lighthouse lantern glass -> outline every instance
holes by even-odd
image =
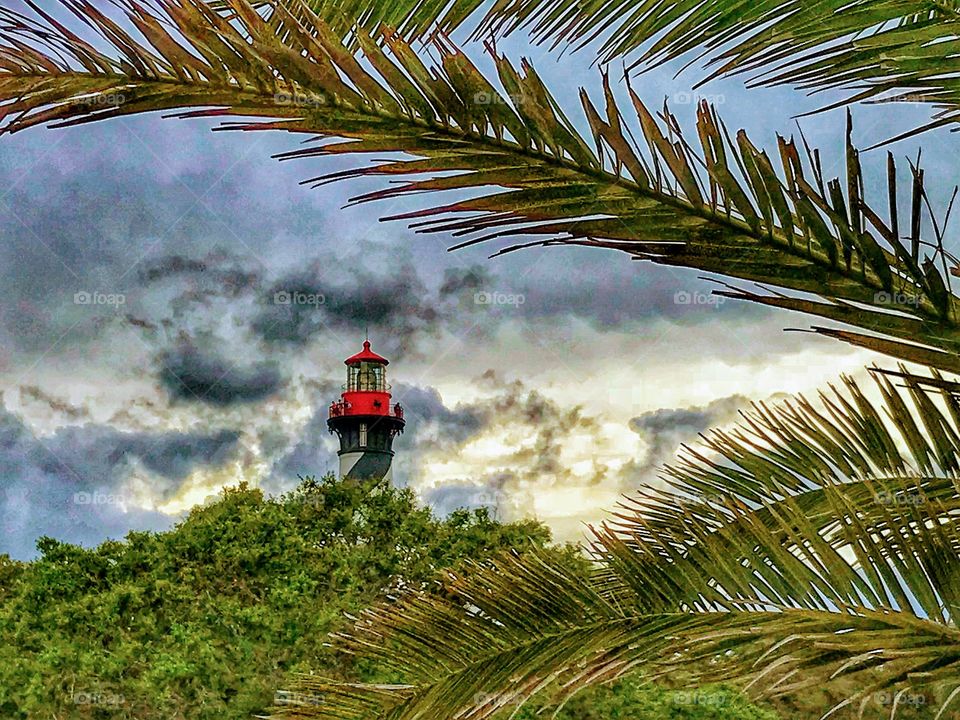
[[[386,390],[384,366],[378,363],[363,361],[356,365],[348,366],[348,390],[355,391],[377,391],[382,392]]]

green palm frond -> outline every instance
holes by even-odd
[[[51,122],[59,127],[148,111],[192,108],[179,116],[262,116],[271,120],[226,123],[224,129],[273,129],[343,138],[348,142],[312,143],[281,157],[289,159],[390,151],[412,156],[313,179],[316,184],[358,176],[430,176],[353,198],[358,202],[444,190],[487,189],[481,196],[397,216],[414,223],[421,232],[449,232],[466,238],[459,246],[517,236],[540,238],[531,244],[576,244],[617,249],[659,263],[690,267],[777,288],[816,294],[825,301],[741,292],[736,296],[851,323],[869,332],[821,331],[904,358],[960,371],[957,297],[951,292],[948,266],[956,263],[943,249],[941,224],[933,242],[921,237],[921,214],[929,211],[920,169],[910,165],[913,208],[910,227],[898,228],[896,168],[891,157],[889,220],[863,197],[859,158],[848,133],[844,178],[824,178],[818,152],[802,152],[795,140],[780,137],[774,157],[756,147],[742,130],[733,139],[713,109],[703,103],[697,113],[697,140],[687,141],[667,107],[655,115],[631,89],[636,134],[605,79],[601,108],[580,91],[591,138],[580,137],[529,62],[516,69],[504,56],[495,57],[502,93],[459,51],[438,37],[432,44],[438,63],[426,63],[402,37],[385,32],[382,46],[358,30],[359,56],[300,0],[281,0],[259,12],[246,0],[229,0],[231,20],[199,0],[157,0],[148,7],[130,0],[112,2],[126,11],[121,23],[87,2],[60,1],[114,50],[104,54],[35,5],[31,16],[0,8],[0,134]]]
[[[410,42],[435,34],[450,34],[465,22],[484,4],[484,0],[392,0],[388,2],[372,2],[368,0],[340,0],[333,2],[326,0],[308,0],[307,4],[312,12],[326,23],[333,33],[341,37],[350,49],[359,47],[359,33],[376,36],[381,30],[388,29]],[[211,0],[209,5],[229,18],[234,17],[229,0]],[[266,9],[265,17],[271,18],[272,0],[250,0],[256,9]]]
[[[363,614],[353,631],[336,640],[340,648],[380,662],[405,683],[391,693],[380,686],[340,686],[305,677],[296,691],[309,701],[297,707],[276,708],[276,717],[363,718],[488,718],[531,699],[560,703],[582,688],[637,672],[663,681],[679,671],[695,682],[737,681],[759,697],[778,696],[841,682],[858,689],[845,702],[856,707],[878,692],[923,694],[939,702],[931,708],[942,713],[956,708],[960,674],[960,577],[956,561],[960,548],[960,409],[954,385],[944,385],[942,397],[931,398],[919,385],[929,380],[899,373],[909,386],[904,392],[881,374],[875,375],[881,402],[872,402],[851,379],[813,403],[801,398],[776,407],[756,406],[735,430],[710,433],[702,449],[689,449],[680,464],[666,470],[661,491],[646,490],[620,507],[612,522],[597,529],[593,552],[600,568],[589,585],[543,556],[516,556],[448,578],[445,594],[410,593]]]
[[[483,20],[477,34],[513,32],[518,29],[528,29],[536,41],[579,47],[601,37],[600,60],[610,62],[646,46],[630,68],[654,66],[699,49],[715,68],[707,79],[734,73],[749,73],[758,85],[794,84],[809,90],[840,88],[851,91],[846,103],[873,98],[929,103],[940,109],[936,117],[925,129],[960,121],[960,7],[955,0],[879,0],[804,2],[793,0],[761,0],[752,3],[735,0],[682,0],[666,3],[655,0],[616,0],[612,2],[581,2],[577,0],[498,0]]]
[[[936,513],[947,517],[960,511],[957,479],[960,472],[959,388],[936,373],[931,379],[896,372],[905,381],[906,399],[881,370],[875,370],[877,388],[884,401],[885,419],[854,382],[844,378],[845,392],[820,393],[818,406],[802,397],[773,409],[759,404],[732,433],[716,430],[703,438],[704,451],[687,448],[676,464],[665,468],[666,490],[642,489],[615,513],[613,522],[599,531],[602,557],[613,576],[631,579],[631,587],[648,611],[698,606],[729,611],[754,597],[758,589],[777,605],[822,609],[863,601],[871,607],[918,608],[924,616],[949,624],[960,605],[960,575],[927,574],[922,566],[914,565],[905,538],[882,532],[874,553],[858,554],[859,570],[851,573],[839,555],[844,547],[859,553],[872,540],[859,534],[896,526],[918,506],[936,505]],[[939,401],[946,413],[932,401],[925,383],[940,383]],[[900,575],[886,573],[885,562],[893,557]],[[728,574],[724,558],[736,558],[737,568]],[[855,510],[857,521],[844,525],[842,518]],[[829,587],[820,581],[827,572],[832,573]],[[794,546],[802,537],[805,547]]]

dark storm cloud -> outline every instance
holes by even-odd
[[[658,266],[648,262],[638,262],[619,252],[585,251],[581,249],[546,250],[547,256],[535,266],[534,271],[513,281],[508,273],[498,280],[493,280],[482,289],[494,292],[522,294],[525,301],[515,309],[527,319],[575,318],[583,320],[599,330],[612,330],[647,325],[651,319],[662,318],[685,324],[713,323],[734,316],[760,317],[770,313],[769,309],[712,295],[719,286],[706,280],[696,271]]]
[[[121,433],[108,426],[90,424],[63,428],[49,436],[37,436],[15,415],[0,407],[0,530],[0,551],[21,559],[34,555],[35,541],[41,534],[80,544],[96,544],[109,537],[120,537],[132,529],[159,529],[169,526],[171,518],[163,514],[133,507],[127,482],[138,467],[148,472],[151,481],[150,494],[161,501],[174,495],[187,475],[201,466],[220,466],[234,456],[237,450],[239,434],[231,430],[205,432]]]
[[[192,343],[181,343],[175,348],[164,353],[161,358],[160,377],[162,384],[173,399],[207,403],[220,406],[229,406],[260,401],[275,395],[284,387],[285,381],[274,363],[262,362],[249,365],[239,365],[210,350],[202,350]]]
[[[658,469],[674,459],[681,445],[695,441],[700,434],[711,428],[732,422],[738,417],[739,411],[749,406],[750,400],[740,394],[716,399],[703,407],[660,409],[643,414],[630,420],[629,427],[641,436],[647,446],[647,451],[643,459],[630,463],[624,470],[625,481],[632,486],[654,480]]]
[[[21,297],[15,301],[0,303],[0,343],[13,349],[31,352],[41,352],[49,348],[56,339],[56,335],[69,327],[57,319],[49,304],[43,301]]]
[[[442,317],[435,298],[431,295],[414,266],[404,261],[377,271],[360,267],[349,259],[314,264],[310,268],[291,273],[281,278],[270,287],[266,294],[267,305],[251,325],[262,339],[272,344],[281,343],[303,346],[321,334],[345,332],[354,337],[368,329],[387,340],[390,345],[384,349],[399,358],[414,348],[414,343],[423,334],[435,333]]]
[[[235,453],[239,437],[238,431],[224,429],[214,433],[168,433],[158,437],[142,434],[118,434],[112,438],[108,436],[100,445],[112,448],[109,457],[111,461],[116,458],[131,457],[139,459],[147,469],[169,480],[176,481],[181,479],[201,464],[213,466],[220,466]],[[169,497],[170,491],[177,489],[178,483],[169,483],[159,486],[165,497]]]
[[[171,255],[160,258],[152,259],[144,263],[138,270],[138,276],[142,283],[153,283],[174,276],[188,275],[207,271],[208,265],[203,261],[185,257],[181,255]]]
[[[515,320],[550,324],[548,335],[568,335],[574,320],[581,320],[599,331],[622,330],[641,333],[650,329],[650,320],[662,318],[674,323],[690,325],[712,323],[734,317],[758,317],[770,314],[769,309],[712,295],[718,286],[698,276],[696,272],[631,261],[625,254],[573,248],[532,250],[528,256],[535,259],[527,265],[501,260],[492,261],[486,266],[451,270],[440,285],[440,295],[454,311],[448,316],[460,328],[467,322],[482,334],[499,323]],[[564,337],[562,342],[575,344],[580,340]]]
[[[152,332],[157,332],[160,326],[157,324],[145,319],[136,317],[132,315],[128,314],[124,316],[126,321],[129,326]]]
[[[442,299],[465,292],[469,293],[478,291],[491,284],[492,276],[488,269],[480,265],[475,265],[468,268],[447,268],[444,272],[443,280],[439,288],[439,294]]]
[[[398,444],[401,448],[411,443],[421,450],[425,445],[448,444],[461,445],[481,432],[489,422],[489,409],[476,405],[461,405],[450,409],[445,405],[439,392],[434,387],[422,387],[399,383],[393,388],[393,400],[401,404],[412,432],[402,437]]]
[[[34,401],[44,405],[56,413],[60,414],[71,420],[75,420],[83,418],[89,418],[90,414],[88,408],[75,406],[60,398],[53,396],[37,386],[33,385],[26,385],[19,388],[21,403],[23,400]]]
[[[178,280],[184,283],[186,289],[196,293],[227,297],[237,297],[247,292],[258,292],[262,282],[262,271],[251,267],[251,261],[222,249],[214,249],[199,259],[179,254],[164,255],[159,257],[145,259],[138,268],[138,279],[143,286]]]
[[[277,448],[282,447],[282,452],[276,457],[266,478],[262,483],[267,492],[280,493],[288,491],[297,485],[299,477],[320,476],[328,472],[337,473],[339,462],[337,454],[338,444],[335,436],[330,433],[326,425],[328,406],[324,403],[319,406],[298,436],[288,445],[281,445],[278,438],[269,438]],[[262,445],[266,453],[266,446]]]
[[[527,275],[524,262],[488,262],[460,266],[470,256],[408,251],[393,237],[407,234],[399,224],[363,240],[365,225],[348,244],[322,220],[329,203],[318,194],[298,195],[289,172],[252,153],[249,163],[234,164],[250,148],[246,139],[228,135],[211,138],[203,128],[142,118],[125,122],[121,135],[158,136],[160,165],[117,148],[116,129],[93,125],[81,141],[74,132],[64,131],[57,156],[68,170],[47,159],[25,177],[15,163],[0,161],[0,185],[12,187],[0,206],[0,290],[8,300],[0,308],[0,348],[32,356],[68,352],[94,340],[103,355],[125,356],[131,330],[138,332],[153,354],[165,352],[182,335],[215,334],[228,355],[261,343],[284,364],[287,355],[318,341],[345,343],[367,330],[393,360],[420,354],[439,333],[468,334],[470,343],[509,320],[581,317],[606,328],[631,325],[654,314],[678,314],[712,321],[717,315],[712,309],[680,307],[672,302],[673,285],[657,287],[654,273],[618,254],[581,252],[573,258],[566,249],[530,255],[537,270]],[[525,293],[525,304],[501,308],[475,303],[477,293]],[[72,300],[77,292],[122,293],[124,306],[78,305]],[[291,193],[249,194],[265,167],[272,169],[271,183],[290,182]],[[276,304],[275,293],[284,291],[324,297],[323,304]],[[33,151],[33,134],[14,139]],[[195,148],[199,159],[188,162],[182,148]],[[292,212],[295,202],[305,203],[310,212]],[[286,147],[282,137],[268,136],[276,148]]]
[[[46,351],[67,331],[71,343],[95,338],[102,326],[96,319],[112,316],[115,307],[104,305],[79,306],[74,301],[76,293],[130,294],[136,283],[135,275],[124,272],[134,266],[148,238],[161,231],[162,221],[154,216],[150,204],[136,197],[140,192],[128,180],[106,173],[100,178],[89,177],[47,180],[42,190],[35,187],[37,180],[32,177],[13,188],[0,207],[0,291],[15,302],[5,303],[0,318],[0,332],[16,347],[27,352]]]
[[[6,300],[0,307],[0,344],[18,355],[37,356],[54,349],[58,355],[95,340],[100,351],[109,352],[109,345],[122,342],[104,331],[121,326],[124,315],[156,325],[169,314],[170,292],[146,293],[161,283],[178,283],[199,295],[241,293],[257,279],[251,269],[263,265],[241,241],[266,238],[316,227],[318,212],[309,223],[303,215],[286,211],[295,200],[279,192],[266,213],[248,191],[257,181],[254,164],[239,163],[241,146],[210,142],[203,127],[143,118],[56,134],[39,130],[3,140],[0,161],[0,290]],[[104,305],[76,306],[73,296],[79,292],[124,294],[126,302],[121,312]],[[243,257],[233,264],[219,257],[217,248],[237,248]],[[150,137],[151,154],[133,150],[138,137]],[[50,152],[50,141],[56,142],[57,152]]]
[[[489,510],[492,516],[499,518],[503,510],[511,505],[509,494],[503,490],[508,481],[513,479],[513,475],[501,475],[482,483],[468,482],[452,482],[439,487],[430,488],[422,493],[423,500],[441,515],[447,515],[456,509],[465,508],[469,509],[485,507]]]

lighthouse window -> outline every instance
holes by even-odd
[[[362,447],[366,447],[367,443],[367,423],[360,423],[359,430],[359,445]]]
[[[355,372],[355,375],[351,379],[351,383],[356,390],[365,391],[381,391],[384,389],[383,376],[383,366],[376,364],[364,362]]]

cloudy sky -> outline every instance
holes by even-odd
[[[212,122],[166,120],[157,115],[113,120],[66,131],[40,128],[0,139],[0,551],[28,559],[41,534],[88,545],[138,529],[167,528],[189,508],[242,479],[273,493],[293,488],[299,477],[336,469],[335,441],[325,428],[326,408],[343,381],[343,358],[357,351],[367,329],[375,350],[391,358],[390,380],[407,413],[407,430],[396,445],[395,477],[442,513],[459,506],[493,505],[502,518],[536,515],[564,539],[575,539],[625,492],[656,479],[656,468],[706,428],[731,422],[750,401],[810,390],[877,359],[865,352],[783,327],[808,327],[806,319],[730,301],[683,304],[678,292],[705,298],[712,286],[693,272],[634,262],[622,254],[580,248],[532,250],[489,261],[492,245],[448,253],[449,235],[417,235],[401,224],[377,222],[377,217],[422,207],[411,199],[343,209],[348,198],[379,183],[367,179],[309,190],[299,180],[355,164],[355,158],[277,163],[270,155],[294,148],[301,138],[280,134],[211,133]],[[792,117],[832,98],[807,98],[788,88],[746,91],[738,78],[704,86],[730,127],[746,127],[756,143],[771,148],[776,133],[796,130]],[[557,58],[516,38],[499,45],[512,59],[527,55],[582,128],[574,86],[583,84],[596,97],[599,85],[590,50]],[[668,97],[682,122],[692,127],[694,69],[674,79],[675,66],[636,79],[634,88],[653,105]],[[864,146],[898,133],[927,116],[918,106],[897,117],[884,105],[855,108],[856,140]],[[942,197],[960,141],[946,132],[891,146],[901,158],[928,146],[927,175]],[[800,119],[807,138],[831,159],[841,157],[842,110]],[[865,154],[869,193],[881,192],[882,151]],[[318,303],[293,307],[275,304],[276,292],[311,293]],[[479,46],[467,50],[483,69],[490,67]],[[502,303],[477,304],[477,294],[494,294]]]

